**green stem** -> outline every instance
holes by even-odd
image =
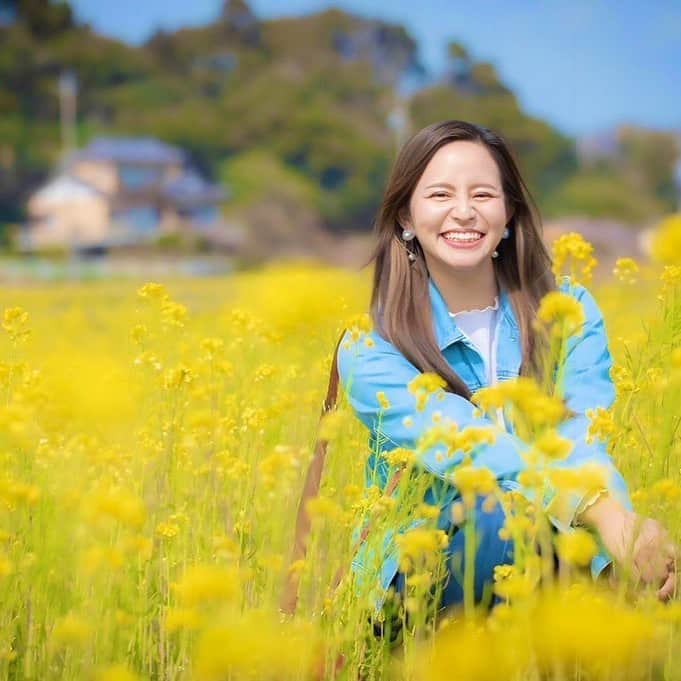
[[[464,615],[467,620],[472,620],[474,613],[475,600],[474,585],[475,555],[476,547],[475,522],[475,505],[473,504],[467,511],[467,515],[464,527],[464,552],[465,556],[464,565]]]

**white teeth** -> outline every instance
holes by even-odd
[[[461,232],[459,233],[449,232],[443,234],[443,237],[449,240],[462,241],[474,241],[478,240],[484,236],[480,233],[476,232]]]

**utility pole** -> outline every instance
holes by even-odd
[[[409,95],[401,94],[396,87],[393,90],[393,105],[387,117],[387,125],[393,131],[396,156],[406,140],[410,129],[409,107],[410,99]]]
[[[61,139],[62,145],[62,156],[65,157],[69,152],[74,150],[77,144],[76,133],[77,96],[78,86],[76,74],[71,70],[63,70],[60,74],[58,83],[60,107]]]

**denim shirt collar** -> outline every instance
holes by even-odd
[[[451,344],[464,338],[463,332],[459,329],[450,315],[446,304],[440,292],[432,278],[428,276],[429,293],[432,309],[435,338],[440,350],[443,350]],[[508,295],[503,286],[499,282],[499,310],[502,318],[513,337],[517,337],[518,327]]]

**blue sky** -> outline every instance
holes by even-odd
[[[359,15],[401,23],[417,41],[423,63],[436,74],[443,68],[446,42],[453,39],[464,44],[475,59],[492,62],[505,83],[515,91],[525,112],[543,118],[566,133],[575,135],[599,132],[623,122],[651,127],[681,129],[681,3],[676,0],[494,0],[397,0],[369,2],[362,0],[250,0],[249,5],[259,18],[304,14],[336,6]],[[78,16],[103,33],[138,44],[159,27],[170,29],[185,25],[196,25],[208,22],[219,13],[223,0],[118,0],[112,3],[101,0],[70,0]]]

